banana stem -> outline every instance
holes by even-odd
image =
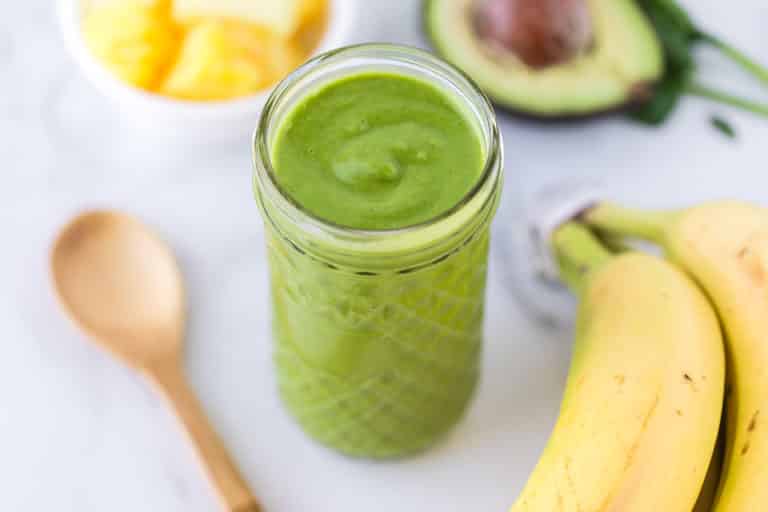
[[[660,212],[646,211],[623,207],[612,203],[602,203],[587,211],[581,218],[587,225],[612,235],[618,235],[638,238],[659,244],[663,243],[665,232],[665,228],[669,223],[672,212]]]
[[[596,230],[595,234],[602,245],[612,253],[617,254],[633,250],[632,247],[628,244],[625,236],[609,232]]]
[[[596,236],[585,226],[576,222],[568,222],[560,227],[553,235],[552,243],[558,263],[562,279],[575,294],[580,295],[586,284],[588,275],[614,257],[612,253],[602,245]]]

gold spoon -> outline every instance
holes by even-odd
[[[142,224],[130,216],[108,211],[94,211],[81,214],[63,228],[53,246],[51,260],[53,280],[59,300],[69,315],[95,342],[144,375],[168,398],[185,428],[226,510],[234,512],[259,512],[260,508],[221,440],[208,421],[183,372],[182,353],[185,319],[185,298],[181,275],[170,249]]]

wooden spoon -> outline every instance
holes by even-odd
[[[126,215],[105,211],[92,211],[78,216],[62,230],[53,247],[51,258],[53,280],[59,300],[69,315],[94,341],[149,378],[169,400],[197,449],[198,454],[227,511],[238,512],[259,512],[260,508],[221,440],[208,421],[183,372],[182,351],[185,320],[185,299],[181,275],[171,252],[165,244],[138,221]]]

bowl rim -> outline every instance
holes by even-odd
[[[171,114],[178,117],[180,115],[195,118],[207,118],[230,117],[259,111],[265,104],[276,84],[265,90],[249,96],[226,100],[202,101],[186,100],[158,94],[144,90],[126,83],[109,71],[107,67],[95,57],[85,43],[80,27],[82,18],[82,11],[86,0],[57,0],[57,13],[61,32],[67,49],[86,77],[100,92],[121,103],[130,104],[138,108],[148,108],[157,114]],[[329,50],[346,44],[352,29],[356,12],[357,0],[329,0],[332,9],[327,30],[317,47],[307,58],[310,59]]]

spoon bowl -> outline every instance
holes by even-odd
[[[53,246],[52,271],[56,290],[66,311],[93,339],[131,366],[144,368],[162,359],[180,356],[184,329],[185,303],[182,279],[174,257],[162,241],[132,217],[120,213],[105,211],[91,211],[80,215],[64,228]]]

